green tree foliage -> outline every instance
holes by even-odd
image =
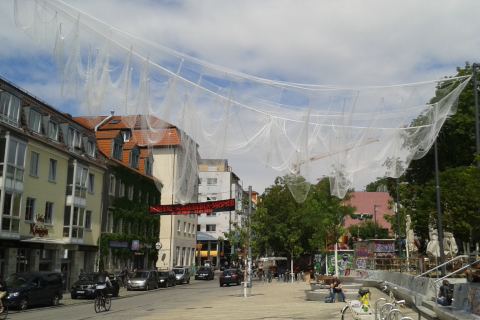
[[[265,191],[261,198],[261,202],[252,218],[253,246],[256,255],[284,255],[290,257],[297,257],[304,253],[311,253],[324,250],[327,245],[333,243],[343,232],[341,225],[345,216],[354,213],[354,208],[343,205],[343,200],[330,195],[330,187],[328,179],[323,179],[316,184],[310,186],[310,192],[303,203],[296,202],[288,188],[285,177],[278,177],[273,185]]]
[[[475,136],[475,117],[473,87],[473,81],[470,82],[459,97],[456,113],[447,119],[440,132],[437,141],[439,160],[441,199],[441,205],[444,218],[444,230],[453,232],[456,237],[468,242],[480,235],[480,186],[479,169],[475,167],[476,163]],[[434,152],[432,147],[423,158],[413,161],[405,175],[399,178],[399,190],[401,226],[405,224],[405,215],[410,213],[415,233],[428,240],[428,226],[436,224],[437,211],[436,206],[436,194],[434,174]],[[385,183],[393,179],[383,178],[370,184],[369,188],[375,188],[382,183],[386,185],[392,197],[396,200],[396,185]],[[472,74],[471,66],[467,63],[464,68],[457,68],[457,76]],[[431,101],[435,101],[445,93],[445,89],[440,86]],[[422,115],[413,122],[421,123]]]
[[[349,231],[351,235],[359,237],[361,239],[374,239],[376,234],[378,239],[384,239],[389,238],[388,231],[387,229],[381,228],[381,226],[372,221],[365,221],[361,223],[350,227],[349,226]]]

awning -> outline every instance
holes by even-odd
[[[198,233],[197,231],[197,241],[216,241],[218,240],[215,236],[208,233],[199,231]]]
[[[69,244],[69,243],[62,239],[58,239],[41,237],[33,237],[31,238],[20,240],[22,242],[32,243],[51,244],[62,245]]]

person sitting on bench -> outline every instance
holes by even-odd
[[[448,280],[443,280],[442,286],[441,286],[439,290],[439,294],[437,299],[437,303],[443,306],[447,306],[451,305],[453,297],[453,290],[452,286],[449,282]]]
[[[333,279],[333,281],[330,286],[330,297],[332,302],[335,301],[335,296],[338,295],[340,296],[339,302],[345,302],[345,297],[340,280],[335,276]]]

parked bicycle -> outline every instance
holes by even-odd
[[[97,295],[95,298],[94,305],[94,309],[96,313],[102,312],[102,308],[105,311],[109,311],[111,307],[111,295],[106,293],[106,285],[102,286],[97,286]]]

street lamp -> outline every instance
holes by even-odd
[[[378,230],[377,225],[377,220],[376,211],[377,207],[380,207],[380,205],[373,204],[375,205],[373,206],[374,212],[374,216],[375,232],[375,239],[379,238],[378,237],[377,228]]]

